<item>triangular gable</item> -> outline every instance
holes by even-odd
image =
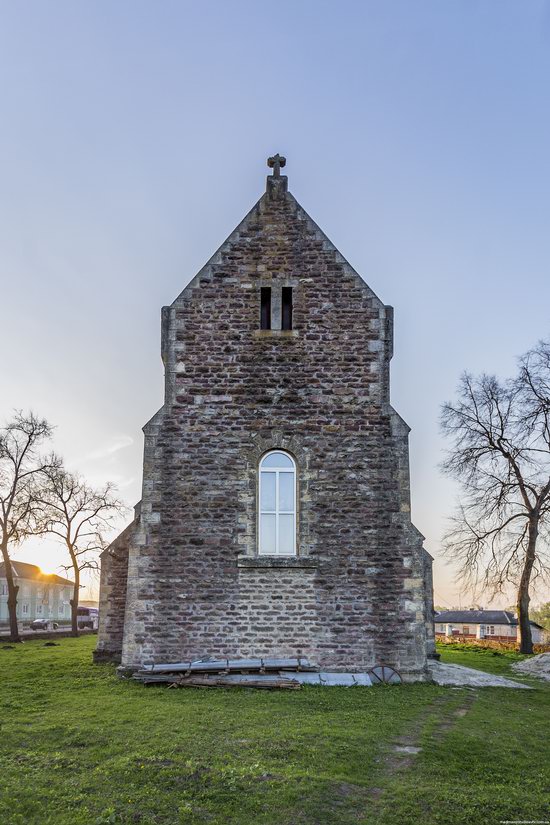
[[[297,220],[305,222],[308,228],[317,240],[321,241],[325,250],[332,253],[336,262],[341,265],[348,276],[353,277],[364,291],[381,307],[385,307],[385,305],[363,278],[351,265],[290,192],[285,191],[283,197],[295,206]],[[250,221],[256,217],[269,197],[269,193],[265,192],[242,220],[205,264],[184,288],[170,306],[174,307],[182,303],[186,296],[187,291],[197,286],[201,279],[209,279],[212,275],[212,268],[221,263],[223,254],[239,239],[241,232],[247,228]],[[268,177],[268,181],[274,179]]]

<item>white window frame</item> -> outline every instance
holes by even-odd
[[[296,527],[297,521],[296,505],[297,501],[297,465],[292,455],[282,449],[273,449],[263,455],[259,463],[258,504],[258,520],[257,524],[258,538],[258,554],[266,556],[284,556],[288,557],[297,555]],[[279,477],[281,473],[293,474],[294,481],[293,488],[293,511],[279,510]],[[293,549],[289,552],[279,552],[279,519],[280,515],[293,515]],[[261,521],[262,515],[275,515],[275,553],[269,553],[263,550],[261,544]],[[262,510],[261,506],[262,498],[262,474],[267,472],[276,474],[275,487],[276,497],[275,510]],[[262,469],[263,464],[267,457],[279,454],[290,460],[292,464],[292,468],[270,468]]]

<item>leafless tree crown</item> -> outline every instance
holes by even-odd
[[[60,460],[53,454],[43,457],[40,453],[40,446],[52,435],[52,427],[46,420],[40,419],[32,413],[24,414],[19,410],[10,421],[0,431],[0,537],[6,546],[17,544],[34,529],[33,521],[36,513],[42,474],[58,466]]]
[[[445,538],[445,549],[448,555],[458,561],[463,579],[470,585],[480,584],[498,593],[509,583],[517,584],[525,571],[526,557],[534,549],[530,581],[547,575],[549,563],[548,549],[550,500],[550,342],[541,342],[520,360],[519,371],[515,378],[501,382],[496,376],[463,374],[459,386],[457,400],[443,406],[442,427],[452,444],[442,465],[445,472],[462,483],[462,495],[458,511]]]
[[[66,544],[71,558],[70,564],[66,565],[67,570],[98,569],[97,555],[107,546],[107,537],[113,528],[117,518],[125,509],[123,503],[117,498],[114,485],[110,483],[99,489],[90,486],[81,476],[70,472],[61,466],[52,466],[44,471],[45,482],[40,500],[41,512],[39,522],[40,532],[53,534]]]

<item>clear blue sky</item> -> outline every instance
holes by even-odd
[[[57,424],[56,446],[94,481],[115,479],[131,504],[140,498],[142,426],[161,404],[160,306],[171,302],[262,193],[268,154],[285,153],[291,191],[384,301],[395,306],[396,352],[393,364],[393,403],[411,426],[413,517],[436,558],[445,518],[452,509],[455,489],[437,473],[442,445],[438,429],[439,405],[452,395],[461,370],[511,372],[517,355],[550,332],[550,231],[550,2],[447,0],[223,2],[83,2],[0,2],[0,272],[1,418],[15,407],[33,408]],[[436,560],[436,601],[454,603],[459,599],[448,568]],[[18,555],[52,570],[60,561],[53,548],[30,545]]]

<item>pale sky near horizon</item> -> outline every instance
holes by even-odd
[[[17,408],[32,408],[56,425],[55,447],[94,483],[115,480],[129,505],[141,498],[142,426],[162,404],[163,378],[160,357],[160,308],[173,300],[264,191],[267,155],[286,154],[290,190],[383,301],[395,307],[395,355],[392,364],[392,402],[410,426],[413,519],[434,556],[436,603],[454,605],[464,600],[439,554],[440,539],[457,491],[437,470],[443,445],[438,426],[440,404],[452,397],[461,371],[512,373],[516,357],[550,332],[550,234],[548,230],[550,177],[550,2],[405,0],[170,2],[56,0],[19,3],[0,0],[0,284],[0,420]],[[54,572],[65,557],[55,544],[34,541],[14,556]]]

